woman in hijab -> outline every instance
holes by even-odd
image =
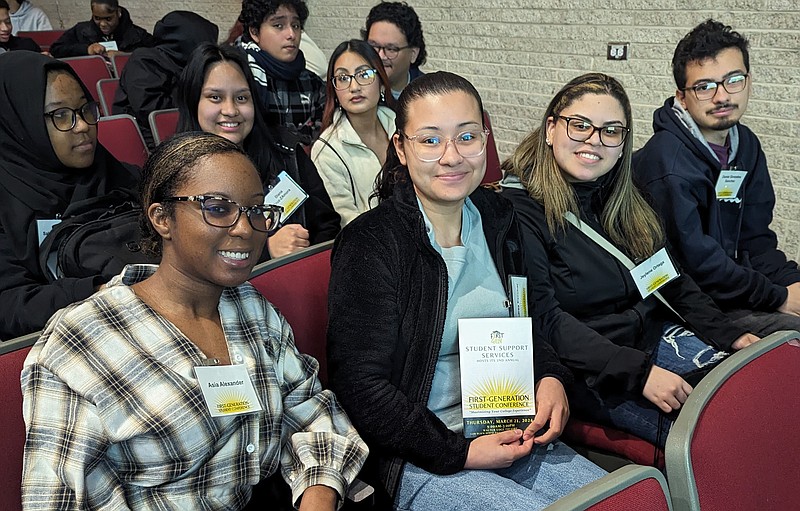
[[[39,247],[47,232],[54,226],[71,203],[114,193],[122,200],[133,199],[137,184],[137,177],[108,153],[97,141],[98,105],[67,64],[33,52],[14,52],[0,58],[0,203],[0,266],[3,270],[0,280],[0,308],[5,312],[0,318],[0,339],[7,339],[41,329],[49,317],[58,309],[89,296],[107,280],[101,276],[82,278],[62,278],[51,281],[40,265]]]

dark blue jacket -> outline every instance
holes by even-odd
[[[777,236],[770,228],[775,198],[767,167],[766,158],[756,134],[741,124],[737,124],[739,144],[734,160],[728,163],[730,168],[748,171],[738,194],[739,201],[721,201],[716,199],[715,185],[721,170],[721,165],[712,153],[681,121],[672,109],[673,97],[654,113],[654,136],[634,156],[634,166],[637,180],[663,218],[668,238],[681,265],[707,294],[711,296],[723,309],[745,309],[775,311],[787,298],[786,286],[800,280],[800,271],[794,261],[788,261],[784,253],[777,248]]]

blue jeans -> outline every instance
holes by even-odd
[[[566,445],[558,441],[545,446],[536,446],[530,455],[518,460],[509,468],[493,470],[463,470],[453,475],[437,475],[429,473],[410,463],[406,463],[402,474],[394,508],[401,511],[416,510],[466,510],[485,511],[495,509],[529,511],[540,510],[573,491],[603,476],[606,472],[578,454]]]
[[[702,369],[709,369],[726,357],[728,353],[719,351],[700,340],[694,333],[674,324],[666,323],[659,343],[652,357],[653,362],[657,366],[683,376]],[[605,400],[607,407],[607,418],[614,427],[629,432],[663,448],[670,428],[677,415],[675,412],[667,415],[642,396],[640,399],[615,401],[609,399]]]

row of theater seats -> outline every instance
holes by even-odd
[[[792,385],[800,365],[800,345],[797,332],[779,332],[733,355],[717,367],[694,389],[668,436],[665,459],[668,485],[660,472],[652,467],[654,446],[642,440],[612,429],[588,424],[575,428],[571,419],[566,439],[572,446],[598,447],[639,464],[627,465],[551,506],[550,511],[582,510],[603,511],[650,510],[735,511],[796,509],[799,501],[796,482],[800,473],[800,436],[795,431],[800,419],[800,395]],[[281,311],[293,327],[298,349],[319,359],[322,384],[327,381],[326,355],[327,300],[332,241],[261,264],[254,269],[250,282]],[[0,409],[4,410],[0,424],[0,450],[4,455],[4,462],[0,464],[0,510],[19,509],[24,426],[21,414],[20,372],[24,358],[38,336],[34,334],[0,344]],[[640,442],[640,459],[627,443],[632,441]]]

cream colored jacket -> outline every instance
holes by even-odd
[[[360,214],[376,205],[375,198],[370,205],[369,198],[373,192],[374,182],[381,167],[380,161],[374,152],[364,144],[340,108],[335,114],[332,125],[326,129],[312,146],[311,157],[316,166],[335,209],[341,217],[342,228]],[[389,137],[395,132],[395,113],[387,107],[379,106],[377,115],[380,122]]]

